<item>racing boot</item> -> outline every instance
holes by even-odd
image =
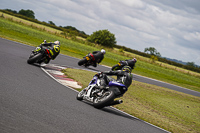
[[[92,65],[93,67],[97,67],[97,63],[93,63]]]

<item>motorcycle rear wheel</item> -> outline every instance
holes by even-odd
[[[86,58],[82,58],[84,59],[81,59],[78,63],[79,67],[80,66],[84,64],[87,63],[87,59]]]
[[[27,61],[28,64],[32,64],[35,63],[42,58],[43,54],[42,56],[42,53],[39,53],[35,55],[31,57],[31,55]]]
[[[115,99],[115,95],[113,91],[108,91],[104,93],[102,97],[100,97],[94,98],[93,102],[93,106],[96,108],[100,109],[106,106],[110,106],[108,105]]]

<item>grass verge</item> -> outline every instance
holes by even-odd
[[[134,80],[132,84],[129,88],[127,92],[121,99],[125,102],[119,105],[115,105],[115,107],[123,111],[132,115],[162,128],[171,132],[183,133],[199,133],[200,131],[200,104],[200,98],[175,91],[165,88],[147,84],[135,81]],[[69,69],[62,70],[66,75],[76,80],[85,88],[89,83],[95,73],[83,70]]]

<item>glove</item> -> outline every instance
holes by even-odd
[[[97,72],[99,73],[96,74],[94,75],[100,78],[102,76],[103,72]]]

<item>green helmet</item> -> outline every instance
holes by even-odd
[[[131,67],[129,66],[124,66],[122,69],[122,71],[125,71],[131,73],[132,71]]]

